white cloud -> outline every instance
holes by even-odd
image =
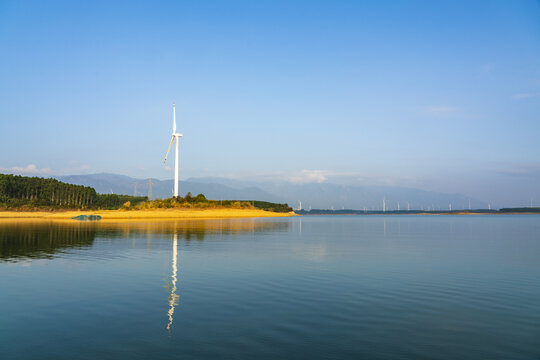
[[[0,168],[1,172],[14,174],[21,175],[52,175],[53,173],[52,169],[48,168],[39,168],[35,165],[34,164],[30,164],[25,167],[15,166],[16,167],[6,168]]]
[[[518,99],[524,99],[540,97],[540,93],[519,93],[514,95],[513,94],[513,98]]]
[[[355,172],[341,172],[326,170],[315,170],[303,169],[305,170],[291,172],[279,171],[258,172],[244,173],[220,173],[210,172],[197,175],[204,177],[215,177],[219,178],[243,181],[250,183],[278,182],[285,181],[297,184],[320,183],[329,183],[341,185],[365,186],[376,185],[399,186],[409,186],[407,187],[422,185],[421,178],[414,176],[409,176],[402,174],[394,174],[374,173],[373,171]]]
[[[70,160],[68,167],[67,167],[60,171],[60,173],[69,175],[74,174],[87,173],[91,168],[89,165],[85,164],[81,164],[77,161],[76,160],[72,160],[71,162]]]
[[[442,106],[433,106],[423,107],[421,110],[422,113],[432,115],[449,115],[457,113],[462,111],[461,108],[452,106],[440,105]]]
[[[20,175],[33,176],[40,176],[44,177],[56,175],[69,175],[87,173],[91,170],[90,165],[80,164],[76,161],[71,161],[68,166],[60,170],[54,170],[50,168],[40,168],[34,164],[29,164],[25,166],[16,166],[8,168],[0,168],[0,173],[4,173]]]
[[[289,181],[295,183],[311,183],[315,182],[320,183],[324,182],[328,180],[327,172],[322,170],[309,170],[305,169],[298,174],[294,175],[289,178]]]

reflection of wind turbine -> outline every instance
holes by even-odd
[[[177,284],[177,243],[178,235],[175,233],[173,236],[173,247],[172,270],[172,283],[171,292],[169,296],[169,305],[168,316],[169,320],[167,325],[167,329],[170,333],[170,328],[173,322],[173,316],[176,304],[177,306],[179,297],[176,293],[177,289],[176,282]]]
[[[179,139],[184,135],[180,133],[176,133],[176,124],[175,109],[175,105],[173,102],[173,128],[172,137],[167,153],[165,157],[164,163],[166,162],[168,154],[175,139],[176,139],[175,152],[175,164],[174,175],[175,173],[174,182],[174,197],[178,197],[178,176],[179,148]]]

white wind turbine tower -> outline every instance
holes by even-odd
[[[180,133],[176,133],[176,125],[175,108],[175,104],[173,101],[173,125],[172,138],[166,155],[164,160],[164,164],[166,162],[168,154],[175,139],[176,139],[175,152],[175,162],[174,175],[175,173],[174,182],[174,197],[178,197],[178,188],[179,176],[178,178],[179,168],[178,166],[179,162],[179,139],[184,135]]]

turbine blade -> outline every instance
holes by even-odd
[[[166,162],[168,155],[169,152],[174,141],[175,137],[173,135],[172,138],[166,154],[164,161],[164,163]]]

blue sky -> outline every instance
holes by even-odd
[[[162,164],[172,128],[172,102],[176,100],[179,128],[184,134],[181,147],[181,177],[218,176],[293,180],[297,182],[324,181],[365,184],[391,184],[467,194],[501,202],[517,198],[527,204],[531,196],[540,200],[540,3],[536,1],[155,1],[138,2],[0,1],[0,170],[40,175],[109,172],[139,177],[172,178],[172,172]]]

